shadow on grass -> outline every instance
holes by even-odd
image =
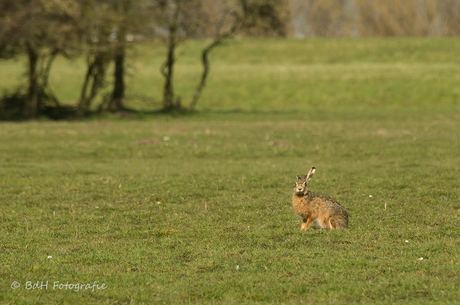
[[[249,115],[252,119],[261,118],[267,115],[274,116],[290,116],[307,120],[329,120],[333,119],[348,120],[365,119],[369,120],[381,118],[391,115],[394,120],[407,119],[411,117],[418,117],[430,110],[435,111],[432,113],[440,113],[460,111],[457,107],[433,107],[393,106],[365,106],[359,105],[352,107],[348,106],[330,107],[319,107],[313,106],[298,110],[292,109],[287,110],[271,109],[210,109],[190,110],[186,108],[172,109],[160,109],[142,110],[132,109],[127,107],[117,111],[113,111],[103,108],[87,112],[84,116],[79,115],[76,106],[68,105],[62,105],[56,102],[47,102],[39,108],[38,115],[33,119],[60,121],[77,121],[106,119],[113,120],[146,120],[158,118],[183,118],[200,116],[205,117],[235,115],[247,119]],[[16,93],[11,95],[5,95],[0,98],[0,121],[9,121],[18,122],[31,120],[24,116],[23,112],[25,95]]]
[[[166,110],[161,109],[157,110],[138,110],[126,108],[116,111],[110,111],[106,109],[100,109],[88,112],[83,116],[79,114],[76,106],[68,105],[60,105],[55,99],[53,103],[45,102],[52,99],[44,99],[45,103],[41,102],[39,107],[37,116],[33,119],[46,119],[58,121],[62,120],[71,121],[77,120],[117,118],[124,119],[138,119],[167,116],[176,117],[191,116],[200,112],[192,111],[183,108]],[[30,120],[24,114],[26,95],[20,92],[16,92],[10,95],[4,94],[0,99],[0,121],[14,121],[18,122]]]
[[[197,115],[208,114],[224,115],[233,114],[281,114],[296,113],[296,111],[276,111],[248,110],[237,109],[215,110],[208,109],[200,110],[190,110],[185,108],[175,109],[168,109],[140,110],[132,109],[127,107],[117,111],[112,111],[105,109],[100,109],[87,112],[84,116],[79,115],[76,106],[68,105],[63,105],[56,103],[53,105],[43,105],[39,107],[38,114],[34,119],[47,119],[57,121],[74,121],[100,119],[148,119],[164,117],[182,118],[183,117],[193,117]],[[4,95],[0,100],[0,121],[11,121],[18,122],[31,120],[24,116],[23,112],[25,95],[19,94],[13,94],[11,95]]]

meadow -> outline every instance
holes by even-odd
[[[0,122],[0,304],[182,304],[302,304],[458,304],[460,299],[460,175],[460,112],[458,95],[459,63],[454,54],[459,43],[454,39],[365,39],[361,40],[240,40],[228,42],[214,53],[211,78],[195,113],[185,115],[140,113],[124,117],[102,115],[79,121],[62,121]],[[350,213],[350,229],[300,231],[300,220],[291,208],[295,176],[314,166],[318,169],[308,187],[314,192],[336,198]],[[145,59],[148,48],[137,50],[138,60],[131,63],[131,106],[140,109],[155,109],[155,105],[134,98],[140,95],[158,99],[162,91],[148,84],[162,81]],[[199,64],[194,57],[203,42],[189,42],[180,53],[183,65],[177,69],[177,90],[191,95]],[[71,104],[76,93],[70,80],[73,71],[83,71],[82,61],[69,62],[59,59],[51,83],[62,101]],[[17,77],[6,77],[5,66],[15,73],[21,62],[2,62],[0,78],[16,87]]]

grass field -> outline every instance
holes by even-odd
[[[288,304],[458,304],[460,299],[460,132],[460,111],[457,97],[458,68],[449,46],[458,44],[454,39],[436,40],[376,40],[320,40],[312,42],[323,48],[310,49],[301,73],[292,75],[296,52],[280,57],[277,65],[269,59],[251,63],[258,56],[238,58],[234,49],[251,47],[248,41],[230,42],[213,55],[220,58],[213,71],[214,93],[210,82],[199,108],[212,110],[189,115],[139,115],[138,119],[109,116],[82,121],[0,122],[0,304],[171,304],[186,303],[247,304],[257,303]],[[291,198],[296,174],[304,174],[312,165],[318,169],[309,186],[316,193],[335,197],[350,213],[350,228],[346,230],[300,232],[300,221],[291,207]],[[73,90],[63,76],[79,65],[79,61],[59,66],[62,85],[54,87],[63,101],[67,91],[70,102]],[[296,75],[304,76],[305,86],[322,98],[295,102],[299,84]],[[399,55],[379,49],[403,44],[420,47]],[[218,93],[232,76],[239,85]],[[384,91],[386,76],[400,89]],[[139,83],[136,94],[157,95]],[[255,42],[273,45],[269,49],[284,48],[281,41]],[[335,49],[344,50],[343,61],[333,61]],[[187,66],[197,65],[184,54],[184,80]],[[270,103],[261,97],[271,91],[275,93]],[[234,72],[216,73],[225,66],[235,68]],[[329,87],[318,87],[321,81],[330,78]],[[307,45],[308,41],[291,40],[291,44]],[[367,104],[366,91],[377,101]],[[261,87],[272,76],[274,86]],[[253,65],[259,65],[264,73],[256,74]],[[277,90],[295,94],[283,98]],[[364,56],[375,51],[379,60]],[[187,82],[176,86],[186,92]],[[355,67],[349,77],[341,73]],[[357,90],[350,90],[349,84],[357,84]],[[382,90],[381,100],[373,90]],[[188,46],[193,50],[197,49],[191,41]],[[147,73],[139,66],[138,74]]]
[[[145,121],[124,121],[3,123],[0,133],[2,143],[0,153],[2,178],[0,183],[1,217],[1,302],[46,304],[53,301],[61,303],[170,303],[207,302],[240,304],[256,302],[291,303],[455,303],[460,299],[459,198],[459,115],[450,112],[348,113],[331,111],[317,118],[312,114],[214,114],[180,118],[162,117]],[[291,206],[291,192],[296,174],[302,174],[311,166],[317,166],[317,173],[310,184],[313,191],[337,198],[350,211],[350,229],[326,232],[312,229],[306,233],[299,231],[300,223]],[[74,283],[105,283],[107,290],[92,291],[51,290],[54,281]],[[49,289],[26,290],[27,281],[49,281]],[[22,284],[17,290],[9,287],[14,281]]]

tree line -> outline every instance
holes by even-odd
[[[75,116],[82,117],[87,116],[105,82],[109,65],[113,65],[114,77],[110,96],[98,106],[99,110],[116,111],[125,110],[125,65],[128,42],[135,42],[138,38],[164,40],[167,50],[167,55],[161,68],[161,73],[164,77],[162,111],[172,111],[193,110],[205,86],[210,67],[208,56],[211,51],[226,39],[244,31],[266,35],[276,35],[281,23],[278,14],[284,3],[278,0],[97,0],[2,0],[0,4],[0,59],[10,59],[20,56],[25,56],[27,60],[27,76],[25,88],[3,96],[0,111],[4,114],[15,114],[27,119],[32,119],[47,111],[62,113],[70,110]],[[184,41],[190,39],[210,38],[210,43],[202,51],[201,59],[203,70],[192,100],[184,105],[174,92],[174,71],[177,46]],[[84,56],[86,60],[86,69],[78,101],[74,108],[64,107],[53,93],[49,78],[53,63],[57,56],[69,58]]]
[[[125,65],[127,48],[137,41],[148,39],[161,40],[167,48],[166,56],[160,70],[164,79],[161,111],[179,111],[195,109],[206,83],[210,68],[209,54],[226,39],[236,35],[265,37],[270,36],[324,37],[345,36],[407,36],[458,35],[460,28],[460,0],[261,0],[2,0],[0,4],[0,59],[6,60],[21,56],[27,58],[27,71],[23,88],[3,95],[0,102],[0,116],[16,115],[30,120],[48,111],[63,115],[68,112],[81,118],[89,114],[106,81],[109,65],[114,67],[110,96],[96,107],[101,111],[120,111],[126,109],[125,96]],[[202,72],[191,100],[183,102],[174,92],[174,71],[176,60],[176,47],[186,40],[207,38],[210,42],[201,52]],[[85,57],[86,70],[76,107],[63,106],[53,92],[49,77],[54,61],[59,55],[68,58]]]

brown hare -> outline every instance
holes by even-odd
[[[325,229],[348,228],[348,214],[344,207],[342,206],[333,198],[314,194],[314,193],[308,190],[307,185],[315,172],[315,167],[312,167],[302,180],[298,174],[294,189],[293,200],[293,206],[296,213],[302,217],[302,221],[301,230],[308,230],[312,223],[315,223],[318,228]]]

